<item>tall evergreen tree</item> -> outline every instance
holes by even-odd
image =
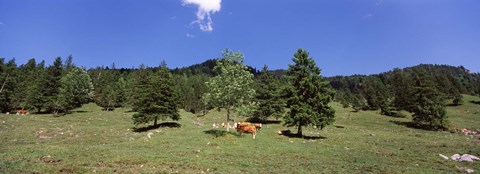
[[[44,85],[45,85],[45,61],[41,61],[37,66],[35,72],[35,77],[32,81],[32,85],[28,88],[27,102],[26,100],[27,105],[32,107],[32,109],[36,109],[38,113],[39,112],[43,109],[46,102],[45,95],[46,90],[47,90]]]
[[[18,76],[17,70],[17,66],[15,62],[15,58],[14,58],[10,60],[5,64],[4,63],[4,59],[0,59],[1,70],[2,74],[1,75],[2,85],[0,88],[0,109],[4,112],[9,112],[19,107],[14,105],[12,101],[14,100],[15,91],[17,84],[17,79],[18,81],[17,74]]]
[[[278,85],[275,80],[272,74],[268,70],[267,64],[263,66],[260,76],[258,76],[258,79],[256,91],[256,100],[259,106],[257,110],[254,114],[254,117],[264,120],[270,116],[275,116],[276,119],[283,113],[283,109],[280,98],[279,94]]]
[[[244,64],[244,55],[240,52],[234,52],[228,49],[223,51],[223,58],[217,61],[215,68],[214,68],[218,75],[209,80],[206,84],[208,91],[204,96],[206,104],[227,109],[227,117],[226,115],[227,122],[231,121],[230,116],[232,111],[235,113],[233,121],[235,121],[236,115],[246,115],[253,112],[255,109],[256,105],[253,101],[255,95],[255,91],[253,88],[253,74],[249,72],[247,68]],[[227,131],[229,130],[227,126]]]
[[[438,92],[428,73],[422,68],[417,68],[419,69],[415,69],[414,74],[415,92],[414,103],[417,104],[413,108],[413,123],[431,129],[441,129],[445,128],[447,120],[446,112],[445,108],[444,99],[440,92]]]
[[[133,114],[133,122],[135,125],[144,124],[154,120],[154,125],[157,125],[157,120],[163,120],[169,117],[174,120],[179,120],[180,118],[177,107],[176,98],[176,92],[174,89],[174,85],[173,81],[172,76],[166,65],[162,65],[159,71],[153,75],[148,77],[148,81],[144,84],[138,84],[138,91],[137,95],[138,101],[133,105],[134,109],[139,113]]]
[[[26,103],[29,91],[29,89],[33,84],[34,80],[37,78],[35,73],[36,71],[36,63],[35,59],[32,58],[25,64],[17,68],[15,67],[17,69],[18,73],[16,76],[17,81],[16,82],[15,89],[12,101],[12,105],[17,108],[31,109],[31,107]]]
[[[414,93],[413,82],[411,78],[403,71],[399,69],[394,69],[391,81],[391,85],[393,89],[394,98],[393,103],[394,107],[398,109],[399,110],[404,110],[411,111],[414,107],[414,103],[413,99]]]
[[[329,82],[324,79],[320,74],[321,70],[316,65],[313,59],[310,57],[308,52],[299,48],[298,50],[294,55],[293,61],[296,64],[290,65],[287,73],[289,81],[289,86],[286,91],[288,97],[287,104],[290,109],[285,117],[284,116],[285,125],[290,126],[297,126],[298,128],[297,132],[298,136],[302,136],[302,126],[312,125],[322,129],[334,121],[334,109],[328,105],[332,100],[335,92],[329,88]]]
[[[60,57],[58,57],[54,60],[53,65],[52,65],[47,68],[44,80],[44,84],[43,86],[46,90],[44,94],[44,96],[46,99],[46,104],[45,102],[46,109],[50,112],[54,111],[54,108],[58,107],[58,104],[56,104],[57,100],[57,96],[59,92],[60,86],[60,80],[63,74],[62,61]]]

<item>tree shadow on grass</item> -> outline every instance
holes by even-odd
[[[469,101],[471,103],[480,105],[480,101],[476,101],[473,100]]]
[[[78,110],[76,111],[72,111],[72,113],[83,113],[94,112],[92,111]]]
[[[206,134],[207,134],[217,137],[215,138],[220,137],[222,137],[228,135],[232,135],[237,137],[241,137],[241,135],[240,134],[236,132],[232,132],[224,130],[210,129],[211,130],[202,131]]]
[[[311,140],[326,139],[328,137],[318,136],[311,136],[303,135],[303,136],[296,134],[294,134],[286,132],[287,133],[282,133],[281,135],[291,138],[298,138],[302,139]]]
[[[434,127],[427,125],[419,125],[412,122],[408,122],[398,121],[390,120],[389,122],[399,125],[404,126],[410,128],[420,129],[430,131],[440,131],[438,130],[444,131],[448,131],[448,128],[442,127]]]
[[[281,120],[265,120],[254,117],[250,118],[249,118],[245,121],[253,123],[270,124],[280,124],[281,122]]]
[[[156,124],[158,125],[153,125],[145,127],[135,128],[137,127],[132,128],[133,132],[145,132],[150,130],[157,129],[162,127],[175,128],[180,128],[181,126],[181,125],[175,122],[163,122],[165,123]]]

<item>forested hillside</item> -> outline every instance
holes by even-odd
[[[480,74],[471,72],[462,66],[458,67],[446,65],[436,65],[422,64],[417,66],[393,70],[379,74],[367,75],[336,76],[327,78],[332,88],[336,90],[335,99],[346,107],[352,106],[354,110],[369,110],[382,109],[382,113],[388,115],[395,111],[402,110],[413,111],[415,104],[415,91],[422,82],[414,79],[423,72],[427,80],[432,82],[434,89],[440,93],[443,99],[451,99],[451,104],[458,105],[463,102],[460,94],[480,95]],[[5,112],[11,112],[22,108],[38,112],[67,112],[69,107],[63,106],[58,96],[61,87],[68,84],[61,84],[63,79],[75,67],[72,55],[63,61],[59,56],[52,65],[47,66],[44,61],[38,62],[34,59],[29,60],[26,64],[17,65],[14,59],[8,60],[0,59],[0,77],[2,84],[0,96],[0,111]],[[93,86],[91,97],[82,103],[94,102],[106,110],[110,110],[124,106],[131,106],[138,100],[133,94],[137,93],[140,78],[158,72],[161,67],[147,67],[143,65],[133,69],[124,68],[118,69],[113,65],[109,67],[97,67],[86,70]],[[213,69],[218,59],[211,59],[201,63],[186,67],[172,69],[171,72],[177,94],[175,100],[180,108],[196,113],[203,111],[209,107],[203,101],[202,96],[208,90],[204,83],[219,73]],[[273,77],[271,84],[276,86],[275,96],[282,96],[282,90],[287,82],[284,77],[287,70],[267,70]],[[255,83],[260,83],[259,77],[260,73],[255,68],[247,66],[248,71],[255,75]],[[257,88],[262,85],[252,85]],[[77,103],[77,108],[81,103]]]

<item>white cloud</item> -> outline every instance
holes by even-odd
[[[203,31],[207,31],[209,32],[213,30],[213,22],[211,18],[211,15],[221,10],[221,0],[182,0],[183,5],[194,5],[198,6],[197,12],[196,14],[197,20],[196,20],[191,23],[198,23],[201,30]]]

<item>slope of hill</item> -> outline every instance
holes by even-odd
[[[307,128],[304,132],[308,138],[302,139],[275,134],[277,130],[289,129],[272,120],[270,125],[266,123],[254,140],[249,134],[244,136],[219,128],[215,129],[210,125],[225,121],[225,111],[212,110],[205,116],[197,116],[187,112],[181,111],[182,120],[176,122],[166,121],[156,128],[134,129],[131,119],[132,114],[127,107],[108,112],[93,104],[86,105],[71,115],[55,118],[50,115],[10,115],[0,114],[0,167],[0,173],[462,173],[458,168],[470,168],[476,171],[480,170],[480,161],[470,162],[457,162],[441,158],[439,154],[450,156],[457,153],[467,153],[480,156],[480,135],[467,136],[455,131],[462,128],[480,129],[480,106],[474,102],[468,102],[460,106],[451,106],[447,108],[453,132],[420,130],[404,126],[410,119],[381,116],[377,111],[352,112],[352,108],[343,108],[337,103],[331,103],[336,111],[336,122],[322,130]],[[468,101],[480,101],[479,97],[463,96]]]

